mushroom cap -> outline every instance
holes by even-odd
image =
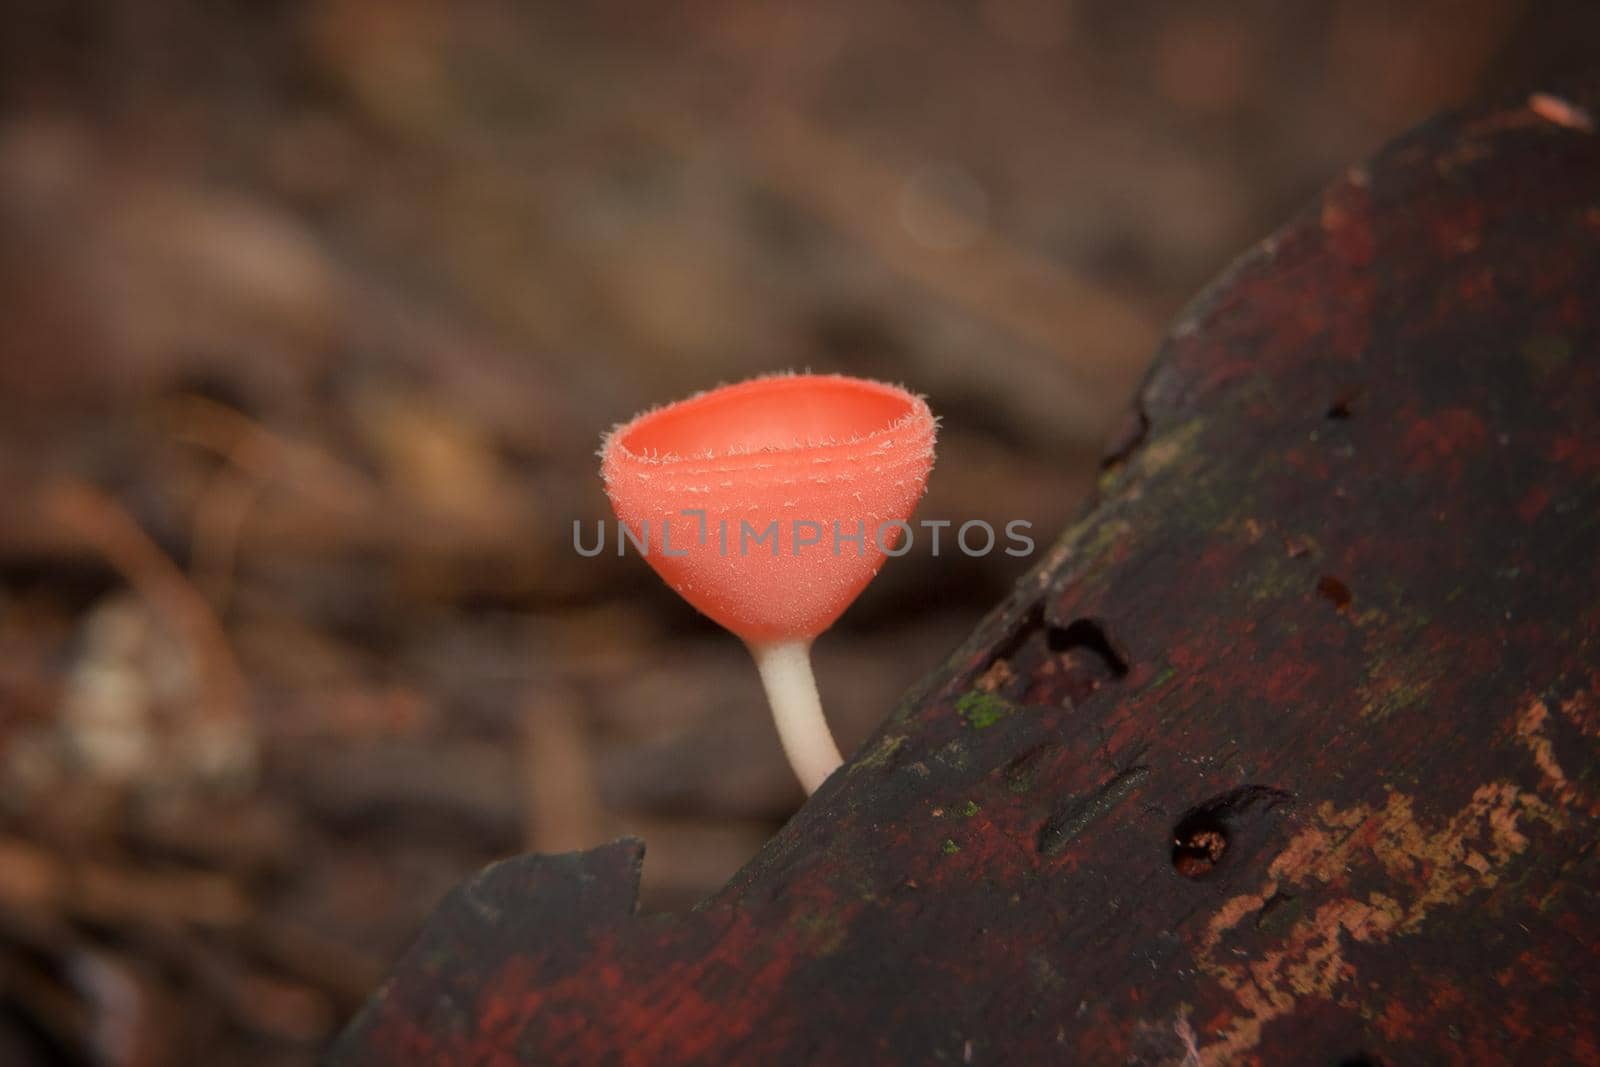
[[[607,433],[600,451],[605,488],[618,517],[637,539],[648,522],[648,563],[693,606],[749,643],[813,638],[828,628],[861,592],[905,533],[893,523],[905,523],[922,494],[933,462],[936,420],[922,397],[894,385],[840,375],[788,373],[726,385],[644,413]],[[663,549],[663,522],[670,533],[671,555]]]

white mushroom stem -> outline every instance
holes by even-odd
[[[797,639],[750,646],[766,692],[785,753],[807,794],[813,793],[843,762],[824,717],[810,661],[810,639]]]

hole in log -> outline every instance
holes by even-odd
[[[1121,679],[1129,673],[1129,667],[1127,659],[1112,642],[1100,621],[1092,618],[1079,618],[1065,627],[1051,626],[1047,639],[1050,650],[1061,654],[1083,650],[1093,653],[1103,664],[1113,679]]]
[[[1265,811],[1290,797],[1285,791],[1262,785],[1246,785],[1214,798],[1189,810],[1175,825],[1172,833],[1171,862],[1175,871],[1186,878],[1195,879],[1203,878],[1216,868],[1229,850],[1232,834],[1230,823],[1238,821],[1262,804]]]
[[[1064,626],[1048,623],[1043,602],[1033,604],[1016,622],[1014,630],[996,647],[981,671],[977,673],[974,685],[986,692],[997,692],[1022,704],[1044,704],[1079,705],[1105,683],[1122,679],[1129,673],[1129,659],[1098,618],[1080,618]]]
[[[1328,575],[1324,575],[1318,578],[1316,586],[1317,593],[1334,604],[1337,609],[1342,610],[1349,604],[1352,598],[1351,592],[1346,584],[1337,578]]]
[[[1081,705],[1106,682],[1119,680],[1128,674],[1128,661],[1108,636],[1103,625],[1097,619],[1081,618],[1064,627],[1050,626],[1047,631],[1046,647],[1058,656],[1063,671],[1058,689],[1072,707]]]
[[[1173,868],[1182,876],[1195,879],[1205,876],[1221,861],[1228,845],[1227,830],[1219,820],[1200,820],[1182,824],[1175,830],[1172,857]]]

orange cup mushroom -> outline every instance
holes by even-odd
[[[697,609],[745,641],[756,661],[786,754],[808,794],[843,762],[823,716],[810,662],[810,646],[852,603],[909,531],[906,522],[924,491],[933,460],[937,422],[923,398],[896,386],[841,375],[794,374],[763,377],[717,388],[641,414],[607,433],[600,454],[606,491],[627,535],[665,582]]]

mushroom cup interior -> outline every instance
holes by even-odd
[[[642,418],[623,435],[620,444],[633,454],[719,455],[814,446],[861,439],[890,428],[913,413],[917,399],[903,390],[882,384],[821,376],[772,377],[706,393],[670,406]]]

